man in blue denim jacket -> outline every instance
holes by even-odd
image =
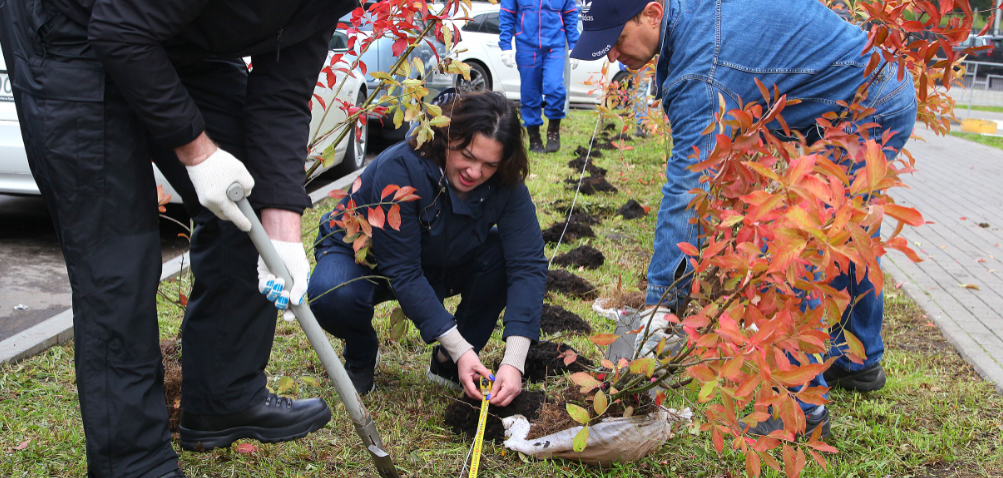
[[[686,209],[700,175],[686,168],[705,159],[714,146],[715,136],[700,134],[712,121],[722,95],[728,109],[738,108],[739,102],[761,99],[754,78],[802,103],[785,107],[784,118],[791,127],[810,133],[823,113],[839,111],[838,101],[851,101],[857,89],[869,79],[863,75],[870,55],[862,55],[867,39],[866,34],[815,0],[617,0],[593,0],[591,21],[586,22],[572,57],[593,61],[606,55],[610,61],[620,61],[632,69],[640,68],[657,54],[656,97],[660,97],[672,125],[673,153],[667,162],[666,179],[655,232],[654,251],[648,274],[647,304],[653,308],[667,290],[670,306],[678,303],[688,289],[687,281],[674,284],[691,267],[677,245],[681,242],[697,243],[699,232],[690,222],[693,212]],[[860,301],[842,317],[841,326],[832,329],[833,344],[846,344],[841,331],[847,328],[864,343],[867,360],[861,366],[841,356],[823,378],[818,376],[811,385],[830,385],[864,392],[882,388],[886,379],[880,363],[884,348],[880,333],[883,316],[883,296],[873,294],[873,285],[865,278],[858,284],[853,267],[831,285],[848,288],[852,298]],[[898,80],[892,68],[878,70],[864,105],[877,110],[869,120],[879,124],[871,137],[880,137],[881,130],[897,132],[886,145],[892,149],[886,153],[891,160],[910,137],[916,118],[916,97],[911,76]],[[828,412],[803,403],[808,416],[808,434],[820,424],[828,432]],[[768,432],[782,425],[763,422],[752,431]],[[833,345],[832,356],[842,355],[841,346]],[[688,158],[698,146],[700,157]]]

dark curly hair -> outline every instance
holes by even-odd
[[[445,169],[446,152],[450,147],[450,143],[455,143],[452,150],[457,151],[467,148],[477,133],[502,144],[502,157],[495,175],[499,184],[504,185],[523,182],[529,176],[529,160],[523,139],[523,130],[517,110],[514,105],[501,94],[496,92],[458,93],[451,89],[437,96],[433,103],[442,107],[442,114],[450,118],[450,123],[446,126],[434,128],[435,136],[418,147],[415,134],[408,139],[409,146],[423,156],[432,158],[439,167]]]

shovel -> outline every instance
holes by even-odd
[[[377,431],[375,422],[362,403],[358,394],[336,353],[305,300],[302,305],[289,305],[332,381],[362,441],[363,447],[368,450],[379,473],[382,478],[399,478],[399,474],[390,456],[386,451]],[[286,284],[292,284],[292,280],[282,260],[278,255],[259,220],[245,196],[243,188],[235,182],[227,190],[228,197],[237,204],[242,213],[249,219],[252,225],[249,235],[268,268],[278,277],[283,279]]]

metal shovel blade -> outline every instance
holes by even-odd
[[[356,390],[336,353],[306,302],[300,305],[290,307],[332,381],[362,441],[363,448],[368,450],[379,473],[382,478],[399,478],[399,474],[390,455],[386,451],[376,429],[375,422],[362,403]],[[235,182],[227,190],[228,197],[236,203],[241,211],[253,225],[249,234],[254,244],[269,270],[288,284],[292,284],[291,277],[251,206],[244,196],[243,188]]]

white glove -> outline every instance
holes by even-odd
[[[572,70],[576,69],[579,65],[580,60],[575,58],[570,58],[570,66]]]
[[[512,68],[516,68],[515,56],[515,52],[512,50],[501,51],[501,60],[503,64],[507,67]]]
[[[270,301],[275,303],[276,308],[284,312],[283,318],[287,321],[293,321],[295,317],[291,310],[287,310],[289,305],[302,305],[308,288],[309,274],[309,265],[303,245],[298,242],[288,242],[272,240],[272,244],[285,265],[293,281],[291,288],[286,286],[284,280],[275,276],[267,267],[262,257],[259,256],[258,264],[259,290]]]
[[[213,212],[218,218],[231,221],[242,231],[251,231],[251,222],[243,214],[235,203],[228,198],[227,189],[235,182],[243,187],[245,196],[249,196],[254,185],[254,181],[244,164],[229,153],[221,149],[217,149],[214,153],[202,162],[194,166],[186,166],[191,181],[197,193],[198,199],[202,205]]]

